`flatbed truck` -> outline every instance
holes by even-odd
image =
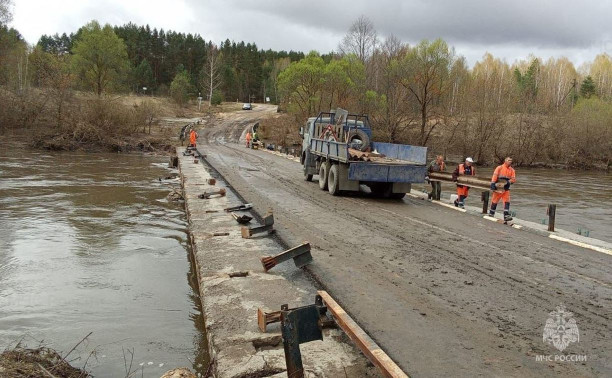
[[[304,126],[300,128],[300,134],[303,140],[300,160],[303,167],[304,176],[307,181],[312,181],[314,175],[318,175],[319,187],[333,195],[338,195],[345,192],[360,191],[360,185],[366,185],[375,196],[386,198],[401,199],[409,192],[413,183],[424,183],[427,171],[426,162],[427,147],[377,142],[371,141],[372,133],[368,116],[364,115],[350,114],[342,109],[335,112],[320,112],[317,117],[310,117]]]

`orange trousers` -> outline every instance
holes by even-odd
[[[507,190],[502,193],[494,192],[493,191],[492,202],[493,204],[497,204],[500,200],[505,203],[509,203],[510,201],[510,192],[511,191]]]
[[[458,186],[457,189],[457,195],[459,196],[463,196],[467,198],[468,197],[469,187],[465,186],[461,187]]]

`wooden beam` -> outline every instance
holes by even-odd
[[[401,369],[367,334],[337,303],[326,291],[318,291],[318,294],[322,299],[324,303],[333,316],[339,326],[359,348],[372,363],[377,366],[385,377],[402,378],[408,378],[408,375],[401,370]]]

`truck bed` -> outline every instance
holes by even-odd
[[[370,156],[370,161],[352,160],[347,143],[312,138],[310,152],[315,155],[349,165],[349,180],[369,182],[392,182],[415,183],[423,182],[426,174],[426,147],[376,142],[371,143],[371,149],[383,156]]]

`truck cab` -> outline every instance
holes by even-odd
[[[364,149],[363,144],[371,139],[372,134],[369,119],[367,115],[350,114],[343,109],[339,109],[334,112],[322,112],[316,117],[310,117],[300,129],[299,133],[302,138],[301,159],[302,164],[305,159],[313,138],[322,138],[339,142],[353,143],[353,146],[359,149]],[[347,137],[352,140],[346,141]]]

